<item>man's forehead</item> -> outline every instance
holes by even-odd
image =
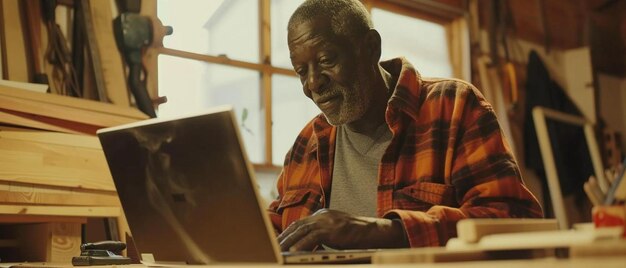
[[[321,16],[316,16],[318,17],[303,20],[295,23],[289,28],[288,33],[288,38],[289,42],[296,41],[300,39],[308,39],[316,37],[328,38],[332,33],[332,26],[329,19],[326,19]]]

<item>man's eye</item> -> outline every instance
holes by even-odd
[[[319,62],[321,63],[319,64],[328,65],[332,64],[332,60],[328,57],[322,57]]]
[[[298,75],[302,77],[303,76],[305,76],[307,71],[306,68],[298,68],[295,70]]]

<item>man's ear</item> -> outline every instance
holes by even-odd
[[[379,62],[381,55],[381,38],[379,33],[374,29],[370,29],[366,34],[364,40],[364,46],[366,49],[366,54],[372,62],[377,63]]]

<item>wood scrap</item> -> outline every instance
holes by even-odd
[[[5,62],[3,68],[6,72],[5,79],[24,82],[29,82],[29,69],[28,65],[29,61],[26,49],[27,46],[24,37],[24,25],[20,15],[19,0],[2,0],[1,5],[0,12],[2,12],[3,24],[3,37],[4,43],[1,45],[6,53],[2,57]]]

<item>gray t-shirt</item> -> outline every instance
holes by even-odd
[[[360,216],[376,217],[377,201],[378,169],[381,159],[392,138],[392,134],[386,123],[384,123],[371,133],[359,133],[351,131],[348,127],[342,125],[338,127],[337,132],[334,163],[332,179],[331,197],[329,208]]]

